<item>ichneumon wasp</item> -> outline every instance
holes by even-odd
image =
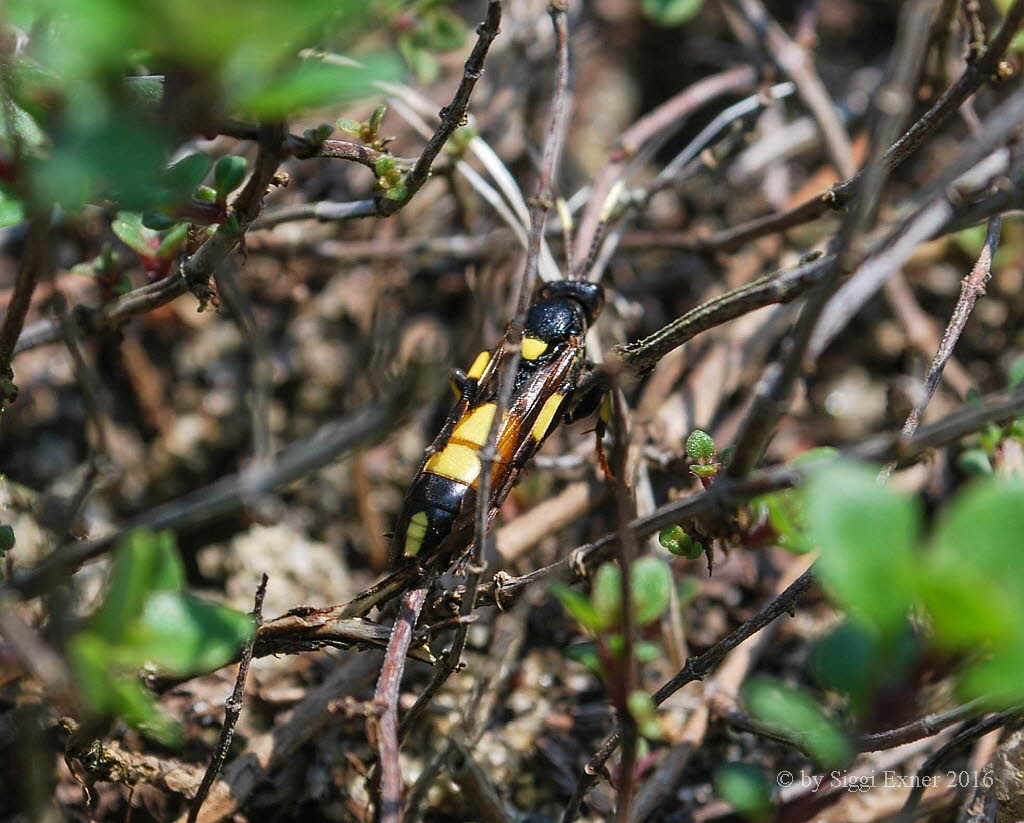
[[[580,379],[589,366],[585,351],[585,335],[605,304],[601,284],[578,280],[553,281],[542,286],[525,319],[520,357],[513,380],[511,400],[498,427],[487,522],[491,522],[530,459],[562,420],[593,404],[579,398]],[[423,564],[468,546],[482,465],[480,452],[487,440],[496,413],[499,391],[511,359],[506,336],[493,350],[480,352],[466,373],[456,372],[457,400],[442,429],[433,442],[407,492],[392,542],[392,565],[414,558]]]

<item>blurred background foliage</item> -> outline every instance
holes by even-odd
[[[115,201],[122,209],[143,210],[161,199],[161,173],[180,142],[194,135],[211,136],[230,119],[274,121],[304,110],[365,96],[375,81],[397,79],[408,69],[426,80],[437,77],[436,53],[462,47],[468,34],[462,20],[437,0],[291,3],[280,0],[230,0],[216,3],[164,0],[26,0],[7,4],[3,48],[9,68],[12,103],[2,122],[0,226],[22,218],[25,198],[74,210],[87,203]]]

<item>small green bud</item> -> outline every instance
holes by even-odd
[[[372,132],[373,137],[375,137],[380,128],[384,117],[387,111],[387,106],[383,104],[379,104],[373,111],[367,123],[367,124]]]
[[[393,168],[384,175],[387,180],[393,185],[400,183],[403,178],[402,172],[398,168]]]
[[[380,176],[384,176],[389,172],[395,170],[395,160],[391,155],[383,154],[376,159],[374,167],[376,173]]]
[[[335,128],[327,123],[316,126],[317,127],[304,130],[303,135],[304,139],[308,142],[315,145],[319,145],[329,138]]]
[[[361,124],[358,133],[358,137],[365,143],[371,143],[375,137],[375,133],[371,128],[368,123]]]
[[[219,200],[224,200],[228,194],[240,186],[245,176],[247,168],[247,162],[244,157],[237,155],[227,155],[217,161],[214,171],[214,185]]]
[[[713,438],[703,430],[695,429],[688,437],[686,441],[686,453],[695,461],[701,463],[706,463],[712,461],[716,454],[716,448]]]
[[[711,478],[717,475],[718,471],[718,467],[714,465],[709,465],[691,464],[689,467],[690,471],[699,478]]]
[[[407,196],[407,188],[403,183],[399,183],[391,186],[387,189],[385,196],[389,199],[401,202],[405,200]]]
[[[0,525],[0,557],[15,547],[16,540],[13,528],[9,525]]]
[[[704,550],[702,543],[693,539],[681,526],[677,525],[662,530],[659,534],[659,543],[674,555],[685,557],[689,559],[694,559],[700,556]]]
[[[360,134],[362,124],[355,120],[350,118],[341,118],[336,121],[336,126],[341,132],[358,137]]]
[[[195,189],[194,195],[195,199],[201,202],[206,202],[213,203],[217,201],[217,193],[213,188],[206,186],[200,186]]]

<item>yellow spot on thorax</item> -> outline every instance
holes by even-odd
[[[533,337],[525,336],[522,341],[522,357],[526,360],[532,361],[544,354],[549,345],[543,341]]]
[[[467,377],[474,379],[479,379],[483,374],[490,360],[490,353],[487,351],[482,351],[477,356],[467,373]]]

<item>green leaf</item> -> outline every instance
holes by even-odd
[[[940,640],[958,647],[993,641],[1001,643],[1012,642],[1024,620],[1024,566],[1021,562],[1022,536],[1024,532],[1024,481],[993,478],[976,482],[945,508],[939,517],[923,581],[926,602]]]
[[[68,642],[68,659],[73,678],[73,682],[76,693],[86,713],[93,716],[102,716],[112,713],[112,694],[109,681],[115,676],[110,667],[109,645],[93,631],[81,631],[72,636]]]
[[[398,50],[418,81],[422,83],[430,83],[437,79],[440,73],[440,62],[431,52],[421,46],[411,32],[402,32],[397,41]]]
[[[633,608],[637,625],[643,627],[657,620],[668,607],[671,595],[672,583],[671,571],[666,563],[659,558],[650,556],[641,558],[632,564]]]
[[[432,11],[427,20],[427,42],[430,47],[438,51],[450,51],[462,47],[466,39],[468,31],[461,19],[449,10],[443,8],[439,8]]]
[[[21,200],[12,195],[0,186],[0,228],[2,228],[22,222],[25,218],[25,213],[24,206]]]
[[[639,733],[645,738],[652,740],[659,740],[662,736],[662,731],[658,720],[656,708],[650,695],[642,690],[635,690],[627,696],[627,706],[630,714],[636,722]]]
[[[158,232],[166,231],[176,225],[176,220],[163,213],[155,211],[150,211],[144,213],[141,217],[141,223],[146,228]]]
[[[214,171],[214,186],[219,201],[223,201],[228,195],[242,184],[247,170],[247,162],[245,158],[239,155],[227,155],[218,159]]]
[[[152,664],[162,671],[180,676],[213,670],[231,661],[254,633],[254,624],[249,616],[229,608],[204,601],[188,593],[163,591],[148,597],[141,617],[126,634],[122,648],[118,650],[118,659],[128,665]]]
[[[634,654],[637,661],[641,663],[648,663],[662,658],[664,654],[662,647],[657,643],[649,641],[637,641],[634,646]]]
[[[765,728],[794,742],[822,768],[838,768],[850,763],[854,753],[847,737],[825,713],[812,697],[803,690],[785,685],[773,678],[762,676],[754,676],[743,687],[743,699],[753,719]]]
[[[964,450],[957,458],[957,466],[964,474],[976,476],[992,475],[994,472],[989,455],[984,449],[978,448]]]
[[[671,27],[679,25],[691,19],[699,13],[703,5],[703,0],[642,0],[641,6],[645,15],[654,22],[663,27]]]
[[[719,797],[730,803],[734,810],[741,815],[755,821],[767,819],[771,805],[772,785],[763,769],[754,765],[739,763],[727,763],[716,770],[713,777],[714,790]]]
[[[407,187],[402,183],[398,183],[387,188],[385,196],[389,199],[399,202],[403,201],[408,197]]]
[[[8,129],[8,121],[6,117],[0,118],[0,142],[8,152],[12,151],[14,142],[11,137],[12,130],[23,150],[35,150],[43,148],[49,141],[45,134],[30,114],[15,103],[11,103],[13,116],[12,123],[13,128]]]
[[[837,691],[847,696],[852,705],[854,714],[860,712],[867,704],[873,692],[881,651],[876,634],[853,621],[847,620],[826,636],[815,643],[810,654],[810,666],[818,682],[823,688]]]
[[[766,495],[756,500],[755,504],[764,505],[767,511],[768,523],[776,534],[776,544],[794,553],[802,554],[812,550],[814,546],[807,534],[803,506],[803,496],[788,490]]]
[[[596,611],[600,615],[602,628],[615,627],[621,625],[622,617],[622,580],[621,571],[616,563],[606,562],[599,567],[594,577],[591,589],[591,600]]]
[[[188,235],[189,224],[185,222],[177,223],[177,224],[166,233],[162,239],[156,251],[156,258],[164,260],[173,259],[183,248]]]
[[[603,625],[602,618],[588,598],[564,584],[555,583],[551,585],[551,592],[576,621],[585,629],[593,632],[599,630]]]
[[[585,666],[598,676],[603,677],[603,669],[600,658],[597,652],[596,644],[592,642],[573,644],[566,649],[566,653],[569,658]]]
[[[339,131],[356,137],[360,136],[362,125],[360,122],[350,118],[343,117],[336,121],[336,125]]]
[[[1017,387],[1024,379],[1024,355],[1020,355],[1010,364],[1008,375],[1008,387],[1012,389]]]
[[[111,225],[113,233],[127,246],[142,256],[152,257],[159,243],[159,238],[157,232],[144,226],[140,213],[123,211],[118,213]]]
[[[884,634],[894,634],[901,629],[913,598],[915,571],[912,553],[917,539],[919,519],[913,500],[877,483],[875,470],[854,463],[838,463],[813,472],[802,489],[809,536],[822,552],[817,567],[819,577],[835,600]]]
[[[109,583],[102,605],[92,617],[90,625],[97,635],[111,643],[116,643],[123,637],[133,621],[141,616],[148,597],[154,592],[179,590],[183,586],[184,574],[174,544],[173,537],[167,532],[157,534],[140,528],[122,539],[115,550]]]
[[[108,682],[110,712],[119,717],[151,738],[167,746],[176,747],[182,745],[183,731],[178,723],[159,709],[151,692],[134,677],[116,677]]]
[[[959,690],[964,699],[980,698],[985,700],[986,704],[994,708],[1007,708],[1018,707],[1024,700],[1024,643],[1017,639],[1017,642],[993,652],[984,659],[972,662],[965,670],[961,679]]]
[[[354,66],[322,62],[302,61],[266,83],[238,95],[236,105],[248,115],[258,119],[282,118],[297,111],[367,96],[373,89],[373,82],[395,80],[398,74],[396,65],[391,55],[379,54],[365,57],[362,65]]]
[[[163,175],[163,183],[179,197],[187,197],[195,187],[201,184],[210,170],[211,160],[207,155],[200,153],[193,153],[168,166]]]

